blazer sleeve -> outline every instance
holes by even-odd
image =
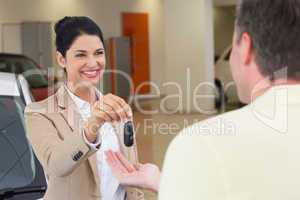
[[[180,200],[184,199],[195,200],[211,200],[226,199],[226,194],[224,186],[223,173],[221,168],[217,161],[217,156],[213,146],[207,139],[208,136],[202,136],[193,132],[195,132],[190,129],[182,131],[169,146],[163,168],[161,182],[159,192],[159,200]]]
[[[27,131],[27,135],[30,141],[36,155],[43,167],[46,171],[48,175],[53,175],[58,177],[62,177],[67,176],[72,173],[75,169],[91,155],[96,152],[96,149],[92,149],[86,143],[83,138],[82,130],[75,130],[69,134],[65,134],[64,137],[60,136],[57,129],[52,121],[45,115],[40,113],[30,112],[25,112],[25,120]]]

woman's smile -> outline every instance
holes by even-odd
[[[85,77],[86,78],[91,79],[100,78],[104,70],[100,68],[96,69],[89,69],[81,70],[80,72],[81,76]]]

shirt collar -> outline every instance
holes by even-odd
[[[75,103],[75,104],[81,111],[83,110],[90,109],[90,104],[86,101],[82,99],[76,95],[66,86],[66,88],[71,98]],[[95,89],[97,98],[101,97],[102,95],[102,94],[96,87]]]

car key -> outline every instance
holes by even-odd
[[[134,133],[133,122],[131,121],[129,121],[125,123],[124,128],[124,142],[125,146],[130,147],[134,144]]]

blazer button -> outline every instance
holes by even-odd
[[[75,162],[79,160],[83,155],[83,152],[82,151],[78,151],[73,157],[74,158],[72,158],[74,162],[75,160]]]

